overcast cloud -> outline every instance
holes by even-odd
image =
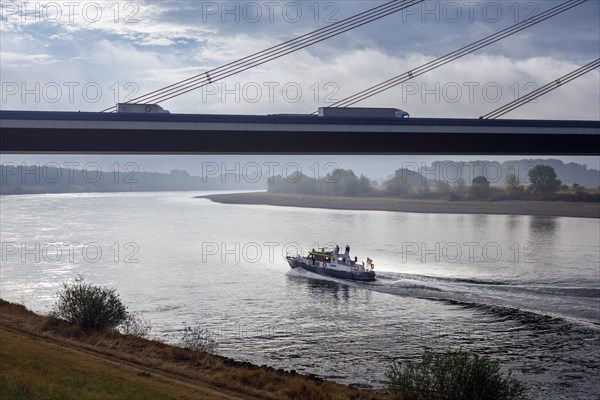
[[[237,59],[383,3],[378,1],[138,1],[61,2],[3,2],[1,8],[1,53],[2,109],[99,111],[134,94],[142,94]],[[422,5],[388,17],[213,85],[161,104],[173,113],[238,113],[243,114],[308,113],[422,64],[560,3],[556,1],[428,1]],[[419,117],[478,117],[598,57],[600,50],[600,2],[593,0],[480,51],[372,98],[358,105],[402,108]],[[595,71],[508,115],[513,118],[600,119],[600,73]]]

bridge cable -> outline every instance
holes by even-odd
[[[387,3],[365,11],[322,28],[237,60],[154,91],[142,96],[133,99],[128,102],[133,104],[146,103],[156,103],[167,100],[223,79],[238,73],[268,62],[346,32],[423,2],[424,0],[393,0]],[[113,110],[114,106],[101,111],[103,112]]]
[[[534,91],[515,100],[485,115],[480,117],[480,119],[495,119],[518,108],[523,105],[532,101],[550,92],[575,79],[599,67],[600,67],[600,58],[597,59],[539,88]]]
[[[380,83],[337,102],[328,107],[334,107],[343,108],[357,103],[412,79],[467,55],[516,33],[562,13],[572,8],[587,2],[589,0],[570,0],[544,12],[531,17],[521,22],[496,33],[471,44],[420,66],[414,69]],[[317,110],[311,114],[318,114]]]
[[[396,0],[393,1],[339,22],[312,32],[233,62],[159,90],[131,101],[136,103],[145,102],[157,103],[168,100],[220,80],[263,64],[288,54],[294,52],[379,19],[421,2],[425,0],[406,0],[400,3]]]

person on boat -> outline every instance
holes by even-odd
[[[349,250],[350,252],[350,246],[346,244],[345,251],[343,258],[343,262],[345,263],[349,262],[351,258],[350,257]]]

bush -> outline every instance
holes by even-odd
[[[219,344],[213,337],[212,332],[207,328],[201,325],[197,325],[193,327],[185,327],[181,340],[181,343],[183,347],[197,353],[197,358],[199,361],[201,353],[216,353]]]
[[[138,314],[134,313],[129,313],[125,319],[119,326],[119,332],[125,335],[130,335],[142,338],[147,338],[151,331],[151,327],[150,323],[142,318]]]
[[[85,282],[83,277],[79,276],[73,284],[63,283],[63,288],[58,294],[58,299],[52,314],[56,317],[78,325],[85,330],[99,330],[107,328],[113,328],[126,320],[128,316],[126,308],[122,303],[115,289],[101,288]]]
[[[449,196],[448,195],[448,200],[451,201],[457,201],[461,199],[461,197],[455,192],[451,192]]]
[[[502,190],[498,188],[490,187],[489,189],[489,193],[488,200],[492,202],[499,201],[509,200],[510,198],[509,194],[503,190]]]
[[[487,357],[481,357],[475,354],[463,351],[439,353],[426,350],[421,360],[413,361],[407,361],[403,366],[395,362],[388,369],[386,376],[389,380],[388,390],[395,395],[403,394],[426,400],[484,400],[523,399],[528,389],[526,385],[509,375],[505,377],[500,371],[499,363]]]

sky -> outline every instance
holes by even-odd
[[[281,1],[187,1],[112,0],[108,1],[0,1],[0,109],[68,111],[98,111],[238,59],[385,3],[378,0],[317,1],[313,0]],[[563,2],[552,0],[528,1],[428,1],[232,77],[159,104],[173,113],[251,114],[308,113],[412,69]],[[569,11],[369,99],[355,106],[402,108],[415,117],[477,118],[599,57],[600,49],[600,0],[591,0]],[[600,72],[596,70],[508,114],[504,118],[600,120]],[[167,172],[178,167],[196,172],[199,158],[144,157],[134,159],[143,169]],[[341,164],[372,176],[383,176],[394,169],[398,158],[338,159]],[[598,170],[600,157],[556,157],[568,162],[580,162]],[[441,157],[419,158],[402,158],[410,162],[430,162]],[[516,157],[459,157],[502,161]],[[2,162],[15,162],[18,157],[2,155]],[[107,155],[102,162],[108,165],[113,159]],[[61,162],[70,158],[51,156]],[[34,161],[31,157],[20,157],[27,162]],[[302,160],[303,165],[312,165],[312,161]],[[314,158],[323,165],[328,160]],[[124,157],[121,165],[133,157]]]
[[[309,0],[287,1],[111,1],[88,2],[3,1],[0,7],[0,67],[2,87],[1,109],[96,111],[219,66],[384,3],[380,1],[323,1]],[[558,4],[563,1],[432,1],[428,1],[212,85],[160,104],[173,113],[269,114],[282,113],[308,113],[414,68]],[[600,1],[590,0],[584,4],[456,61],[362,102],[356,106],[402,108],[415,117],[446,117],[477,118],[599,57],[600,49]],[[505,118],[600,119],[600,72],[596,70],[513,112]]]

